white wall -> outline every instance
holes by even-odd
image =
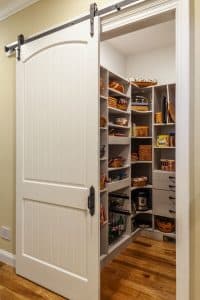
[[[168,83],[175,82],[176,78],[175,55],[175,45],[170,47],[157,49],[149,52],[144,52],[136,54],[132,56],[127,57],[126,62],[126,77],[141,77],[153,79],[157,79],[158,83]]]
[[[112,47],[108,42],[104,41],[105,42],[101,42],[100,47],[100,64],[109,70],[122,76],[125,76],[126,74],[126,59],[124,55]]]

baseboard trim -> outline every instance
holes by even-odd
[[[13,267],[15,267],[15,255],[7,251],[0,249],[0,262],[2,262]]]

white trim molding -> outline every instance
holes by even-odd
[[[123,33],[123,30],[127,31],[127,28],[131,27],[132,32],[132,28],[136,22],[141,22],[150,18],[155,17],[162,15],[160,18],[160,22],[163,22],[168,16],[167,12],[173,12],[176,8],[178,0],[147,0],[145,1],[140,1],[131,6],[121,10],[121,12],[109,14],[101,18],[102,32],[102,36],[107,38],[108,34],[110,34],[117,29],[119,33],[119,31]]]
[[[39,1],[40,0],[26,0],[14,1],[10,0],[12,1],[8,1],[4,9],[0,8],[0,21],[7,19],[10,16],[16,13],[33,4]]]
[[[15,255],[7,251],[0,249],[0,262],[2,262],[10,266],[15,267],[15,263],[16,259],[15,260]]]
[[[176,233],[177,237],[176,250],[176,300],[190,300],[190,201],[191,195],[190,191],[191,165],[191,155],[190,135],[192,118],[190,101],[192,93],[191,86],[192,71],[191,56],[190,6],[190,0],[146,0],[122,10],[121,12],[115,13],[102,17],[102,39],[106,39],[135,30],[141,29],[141,24],[144,26],[149,26],[149,20],[157,18],[159,22],[166,20],[166,15],[175,17],[176,23],[176,79],[177,89],[176,93],[177,97],[176,129],[176,171]]]

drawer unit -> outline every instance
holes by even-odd
[[[170,218],[175,218],[176,201],[175,196],[175,192],[171,191],[169,191],[153,189],[153,214],[155,215],[162,216]]]
[[[175,190],[176,186],[175,172],[160,172],[154,171],[153,174],[153,188],[163,190]]]

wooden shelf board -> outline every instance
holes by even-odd
[[[140,115],[145,114],[143,115],[148,114],[152,114],[152,110],[148,111],[139,111],[132,109],[131,108],[131,112],[137,114],[142,114]]]
[[[130,126],[123,126],[111,123],[109,123],[108,126],[110,127],[117,128],[126,129],[130,129]]]
[[[109,135],[108,140],[109,145],[129,145],[130,143],[130,138],[128,137],[122,137],[114,136],[110,136]]]
[[[113,171],[117,170],[115,171],[125,169],[130,167],[130,165],[126,165],[121,167],[115,168],[110,168],[109,166],[108,171]]]
[[[176,147],[161,147],[155,146],[152,148],[157,149],[176,149]]]
[[[143,137],[139,137],[135,136],[137,137],[133,136],[130,138],[135,139],[152,139],[152,136]]]
[[[132,161],[131,164],[152,164],[152,161]]]
[[[173,126],[177,124],[175,123],[155,123],[152,125],[157,126]]]
[[[151,186],[150,184],[145,186],[139,187],[131,187],[131,191],[139,189],[145,189],[152,188],[152,184]]]
[[[152,210],[147,210],[145,211],[136,211],[136,214],[152,214]]]
[[[108,106],[109,113],[116,114],[126,114],[127,115],[128,114],[129,116],[130,112],[128,109],[128,111],[124,111],[116,108],[110,107]]]
[[[175,171],[166,171],[158,169],[154,169],[156,170],[153,170],[153,172],[164,173],[170,173],[175,174]]]
[[[123,188],[128,188],[130,185],[130,177],[127,177],[127,178],[120,180],[114,181],[107,184],[108,188],[108,192],[113,192],[119,190]]]
[[[107,157],[104,157],[100,158],[100,161],[104,161],[107,160]]]
[[[105,100],[109,99],[108,98],[107,96],[101,95],[100,94],[100,99]]]
[[[110,91],[108,92],[117,96],[120,96],[127,99],[131,99],[129,98],[131,97],[115,89],[111,88],[107,89]]]

